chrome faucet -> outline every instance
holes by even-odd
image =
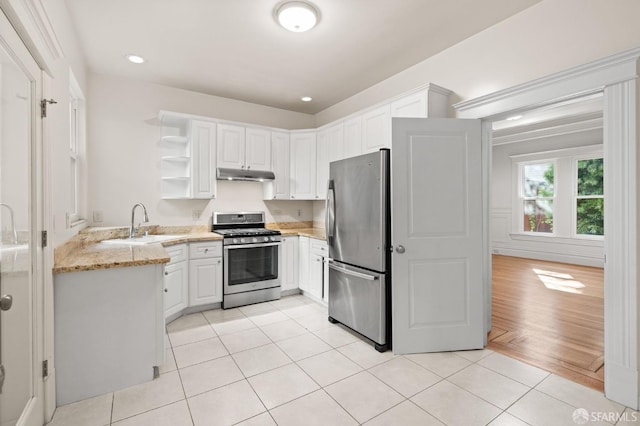
[[[18,240],[16,228],[15,229],[14,213],[13,209],[7,204],[3,203],[0,203],[0,206],[2,206],[6,208],[9,212],[10,216],[11,227],[13,240],[12,243],[14,244],[18,244]]]
[[[129,238],[133,238],[138,231],[141,225],[141,223],[140,222],[136,228],[134,225],[135,211],[138,206],[142,207],[144,216],[143,221],[144,223],[148,223],[149,219],[146,208],[142,203],[138,203],[133,206],[131,214],[131,225],[129,231]]]

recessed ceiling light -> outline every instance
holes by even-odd
[[[513,121],[521,119],[524,116],[520,115],[513,115],[515,116],[511,116],[507,118],[506,119],[506,120]]]
[[[128,54],[124,56],[126,57],[126,59],[133,63],[137,64],[141,64],[145,62],[145,59],[142,57],[138,55],[132,54]]]
[[[308,96],[303,96],[305,97],[301,97],[301,100],[304,102],[308,102],[312,101],[312,98]]]
[[[313,28],[318,23],[318,12],[316,8],[307,2],[299,1],[291,1],[283,4],[276,10],[275,16],[278,23],[287,30],[294,32],[304,32]]]

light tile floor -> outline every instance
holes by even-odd
[[[214,310],[181,317],[167,326],[170,344],[160,377],[154,381],[57,408],[51,425],[116,426],[151,425],[155,426],[210,425],[386,425],[513,425],[640,424],[640,413],[611,402],[598,392],[489,350],[395,356],[390,352],[379,354],[373,347],[342,327],[328,323],[326,307],[298,294],[271,302],[226,310]]]

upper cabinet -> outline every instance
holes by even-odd
[[[362,154],[362,117],[358,115],[344,122],[343,127],[343,158],[348,158]]]
[[[161,155],[160,163],[161,175],[161,198],[166,199],[206,199],[215,198],[216,188],[215,172],[216,162],[216,124],[212,122],[193,120],[182,114],[161,112],[160,117],[163,127],[163,134],[159,144]]]
[[[389,104],[367,112],[362,115],[362,151],[365,153],[376,151],[382,148],[389,148],[391,145],[391,109]]]
[[[451,91],[435,85],[429,84],[426,88],[413,93],[391,102],[391,117],[425,118],[428,117],[440,118],[444,118],[448,116],[449,102],[449,98]]]
[[[266,170],[271,170],[271,132],[267,130],[228,124],[219,124],[217,133],[218,145],[217,144],[218,167],[223,168],[241,169]]]
[[[293,133],[290,136],[290,199],[312,200],[316,198],[316,131],[303,131],[305,132]]]
[[[290,135],[286,132],[271,132],[271,159],[272,169],[275,176],[275,180],[271,182],[264,182],[263,187],[265,200],[286,200],[290,199]]]
[[[329,168],[330,162],[338,160],[343,158],[343,124],[338,124],[319,131],[317,135],[316,158],[316,194],[315,199],[326,199],[327,186],[329,177]]]

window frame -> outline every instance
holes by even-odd
[[[69,198],[67,206],[67,227],[70,228],[77,226],[86,222],[86,189],[85,185],[86,179],[85,163],[86,143],[86,101],[78,83],[70,69],[69,84],[69,144],[68,148],[69,162]]]
[[[603,168],[605,167],[604,162],[604,156],[602,151],[572,157],[572,174],[573,180],[572,184],[573,190],[572,197],[573,195],[572,206],[572,221],[571,225],[572,233],[572,238],[589,240],[604,241],[604,235],[580,234],[577,233],[577,203],[578,199],[596,199],[600,198],[604,201],[605,194],[604,193],[604,183],[603,186],[603,194],[595,196],[592,195],[588,196],[578,196],[578,162],[582,160],[599,159],[603,159]]]
[[[518,162],[518,206],[519,206],[517,214],[519,223],[519,232],[526,235],[543,236],[555,236],[555,210],[557,193],[556,186],[556,179],[557,161],[553,158],[548,158],[546,159],[540,159]],[[524,170],[527,165],[551,163],[554,169],[553,197],[528,197],[524,195]],[[551,201],[553,218],[552,227],[552,232],[546,232],[526,231],[524,228],[524,224],[523,220],[525,212],[524,204],[528,201],[536,201],[539,200],[547,200]]]

